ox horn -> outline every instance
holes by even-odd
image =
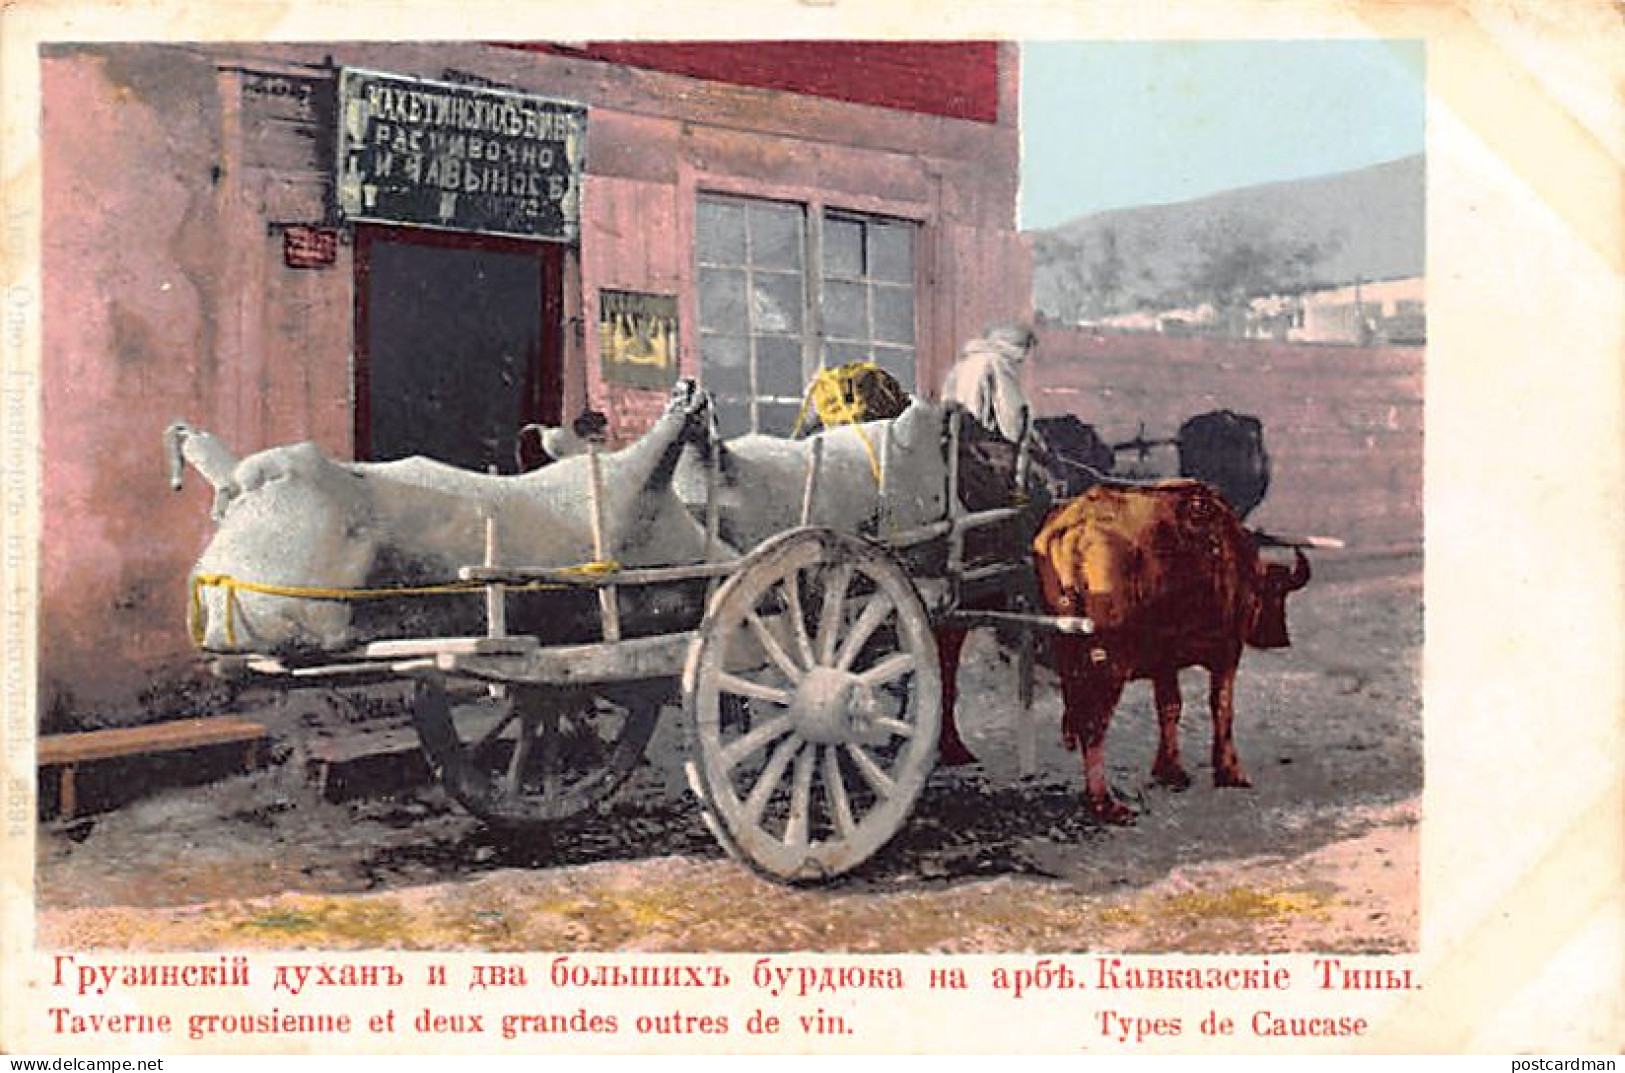
[[[1295,591],[1304,587],[1311,578],[1311,570],[1309,561],[1301,549],[1294,548],[1295,562],[1286,584],[1286,592]]]

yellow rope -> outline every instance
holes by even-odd
[[[226,591],[225,629],[228,645],[236,647],[234,617],[241,611],[238,593],[242,591],[290,598],[345,601],[421,596],[465,594],[483,591],[491,583],[482,581],[456,581],[430,585],[371,588],[335,588],[277,585],[248,581],[224,574],[200,574],[192,578],[188,622],[189,632],[194,646],[201,648],[205,641],[202,589],[220,588]],[[561,572],[585,575],[603,575],[620,570],[620,564],[613,560],[598,560],[565,569]],[[556,590],[570,587],[557,582],[531,582],[504,586],[508,591],[528,592]]]
[[[822,422],[828,429],[841,425],[852,425],[867,454],[877,485],[881,478],[881,466],[875,450],[861,424],[866,417],[851,387],[859,375],[871,371],[881,371],[872,362],[857,362],[820,371],[808,386],[792,432],[792,438],[800,434],[810,408],[815,407]]]
[[[597,560],[574,567],[564,568],[564,572],[575,574],[590,575],[601,575],[611,573],[621,569],[621,564],[614,560]]]

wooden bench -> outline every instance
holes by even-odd
[[[239,745],[244,747],[244,765],[251,770],[260,763],[268,733],[263,725],[238,717],[223,716],[166,722],[136,727],[44,736],[38,740],[37,763],[41,772],[57,767],[59,789],[58,812],[62,818],[73,819],[78,806],[75,778],[80,765],[111,759],[148,756],[223,746]]]

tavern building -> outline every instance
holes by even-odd
[[[563,424],[590,407],[607,413],[614,443],[635,438],[655,417],[676,377],[696,377],[715,396],[723,433],[792,431],[807,381],[822,367],[870,359],[924,394],[941,380],[960,343],[989,324],[1030,310],[1032,267],[1015,225],[1018,156],[1016,47],[996,42],[756,42],[506,46],[476,44],[54,45],[43,48],[43,476],[39,698],[48,726],[163,709],[192,674],[186,626],[186,575],[210,533],[208,488],[199,480],[172,494],[159,443],[174,418],[218,434],[238,455],[307,439],[339,458],[386,459],[421,453],[473,469],[514,470],[516,433],[525,423]]]

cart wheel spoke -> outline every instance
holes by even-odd
[[[916,729],[905,720],[887,717],[873,719],[872,724],[875,728],[884,730],[895,736],[906,738],[913,738]]]
[[[792,724],[789,715],[781,715],[770,720],[753,729],[735,740],[723,750],[720,757],[723,767],[732,768],[790,730]]]
[[[501,736],[504,730],[520,717],[518,710],[510,707],[507,712],[494,721],[490,729],[472,746],[473,750],[478,751],[486,749]]]
[[[795,762],[789,814],[785,830],[785,843],[793,847],[807,845],[809,840],[811,785],[814,769],[816,747],[810,746],[798,752]]]
[[[743,806],[742,817],[752,827],[759,823],[768,802],[782,781],[786,769],[797,752],[802,748],[803,742],[797,737],[793,736],[778,744],[766,766],[757,778],[756,782]]]
[[[746,619],[755,638],[769,657],[793,686],[803,677],[803,668],[797,665],[768,626],[754,610],[746,614]]]
[[[542,720],[538,713],[526,711],[518,716],[519,730],[512,749],[502,785],[508,794],[517,797],[524,792],[524,776],[531,763],[531,755],[536,743],[536,731]]]
[[[882,798],[890,798],[896,795],[897,789],[895,782],[876,761],[872,755],[862,746],[857,744],[849,744],[846,749],[867,783]]]
[[[791,702],[791,696],[783,690],[732,674],[725,672],[718,674],[718,684],[723,691],[747,698],[766,701],[787,708]]]
[[[841,562],[825,574],[825,585],[818,634],[819,657],[818,662],[823,665],[830,665],[834,659],[839,639],[839,633],[844,615],[844,600],[854,572],[851,563]]]
[[[563,744],[561,740],[561,723],[558,711],[549,706],[541,714],[539,721],[542,736],[540,743],[541,753],[537,767],[538,790],[544,804],[556,801],[562,788],[561,781],[563,777],[561,755]]]
[[[839,751],[831,745],[823,750],[823,782],[830,809],[830,817],[836,834],[841,837],[850,837],[856,827],[851,805],[840,769]]]
[[[849,669],[864,645],[895,608],[891,600],[883,593],[877,593],[869,600],[860,616],[842,643],[834,662],[835,666],[844,671]]]
[[[858,680],[868,688],[875,689],[894,681],[913,671],[916,665],[915,657],[908,653],[900,653],[883,660],[857,676]]]
[[[800,570],[789,572],[783,581],[781,587],[784,593],[785,613],[791,623],[793,639],[803,667],[811,667],[817,662],[807,628],[804,603],[801,598],[800,583]]]

